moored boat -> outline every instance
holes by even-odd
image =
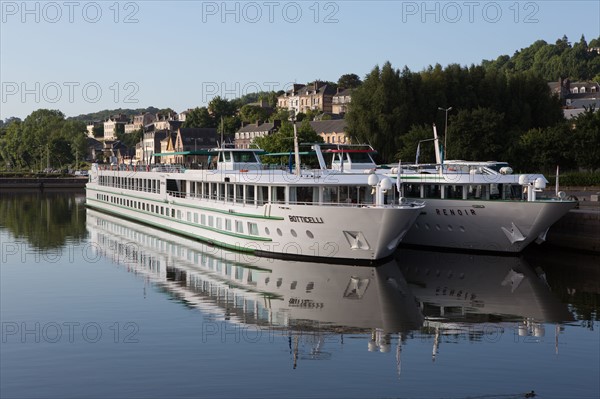
[[[400,164],[384,167],[376,165],[371,155],[376,152],[368,145],[313,145],[313,150],[319,159],[321,168],[336,170],[348,174],[378,174],[393,179],[401,197],[425,202],[425,208],[403,240],[402,244],[474,250],[505,252],[519,252],[532,242],[543,242],[550,227],[576,205],[575,201],[567,200],[565,194],[557,192],[555,198],[543,198],[542,194],[548,182],[542,174],[514,174],[507,162],[471,162],[442,159],[434,126],[434,142],[436,150],[436,164]]]
[[[172,165],[137,168],[93,165],[86,189],[86,200],[89,207],[181,234],[226,248],[268,256],[302,258],[352,259],[370,261],[381,259],[392,254],[423,208],[423,203],[415,201],[397,201],[391,178],[346,174],[331,170],[302,171],[296,174],[286,170],[264,168],[258,157],[260,150],[225,148],[219,148],[201,153],[209,158],[210,169],[185,169]]]

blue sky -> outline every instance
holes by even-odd
[[[565,34],[574,43],[583,35],[589,40],[600,36],[600,1],[343,1],[128,1],[110,1],[1,1],[0,80],[2,84],[0,119],[15,116],[23,118],[38,108],[60,109],[68,116],[114,108],[171,107],[178,112],[205,104],[217,94],[230,99],[256,90],[285,89],[293,82],[304,83],[317,79],[336,81],[343,73],[355,73],[363,77],[375,66],[389,60],[396,69],[407,66],[415,72],[439,62],[443,66],[453,63],[468,65],[505,54],[510,55],[540,39],[553,43]]]

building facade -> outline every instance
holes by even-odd
[[[258,121],[254,124],[243,124],[241,128],[235,133],[234,140],[234,144],[236,148],[250,148],[254,139],[258,137],[262,137],[270,135],[278,131],[281,126],[281,120],[276,120],[273,122],[264,122]]]

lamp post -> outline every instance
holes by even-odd
[[[290,121],[292,122],[294,134],[294,142],[295,164],[295,173],[298,177],[300,174],[300,158],[298,144],[297,130],[296,123],[296,114],[293,110],[290,114]]]
[[[452,111],[452,107],[446,108],[438,107],[438,110],[445,111],[445,128],[444,147],[444,155],[443,160],[447,159],[447,137],[448,117],[448,113],[451,109]]]
[[[194,142],[194,163],[197,165],[195,166],[196,168],[198,164],[197,159],[197,142],[198,138],[196,137],[197,138],[193,138]]]

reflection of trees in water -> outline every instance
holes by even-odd
[[[593,321],[600,321],[600,268],[598,268],[600,257],[596,254],[581,253],[572,251],[549,251],[542,248],[532,247],[526,253],[527,260],[533,267],[543,271],[546,281],[556,296],[564,303],[569,304],[576,319],[582,321],[582,326],[593,327]]]
[[[34,247],[40,249],[54,248],[63,246],[68,239],[80,240],[86,237],[84,192],[39,192],[13,193],[0,193],[0,227],[5,228],[10,231],[13,236],[27,240]]]

